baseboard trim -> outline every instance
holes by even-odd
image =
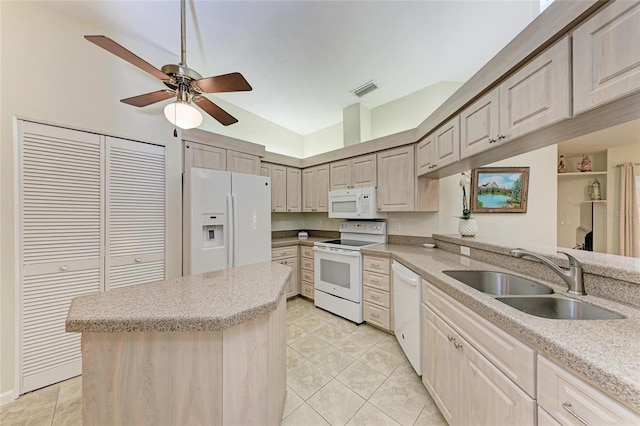
[[[15,399],[13,390],[9,390],[0,394],[0,406],[2,406],[14,401]]]

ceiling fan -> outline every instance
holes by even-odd
[[[251,91],[252,87],[239,72],[205,78],[186,65],[186,49],[185,0],[181,0],[181,61],[177,64],[166,64],[160,70],[142,59],[108,37],[101,35],[88,35],[84,38],[93,43],[161,80],[168,88],[124,99],[121,102],[138,107],[143,107],[172,98],[177,99],[172,103],[167,105],[164,110],[165,116],[172,124],[183,129],[198,127],[202,121],[202,116],[198,110],[192,106],[192,102],[225,126],[235,123],[239,121],[207,98],[202,94],[241,91]],[[174,137],[178,133],[174,130]]]

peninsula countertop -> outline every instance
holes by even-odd
[[[435,286],[482,316],[532,347],[542,354],[548,355],[640,414],[640,308],[592,296],[570,296],[566,294],[566,287],[538,279],[534,279],[552,288],[559,295],[576,298],[623,314],[627,318],[619,320],[578,321],[546,319],[526,314],[498,301],[493,296],[481,292],[446,275],[441,271],[456,269],[496,270],[521,275],[503,268],[439,249],[393,244],[382,244],[361,249],[363,254],[393,258],[416,272]]]
[[[290,267],[270,262],[264,262],[255,264],[139,285],[96,294],[77,297],[73,299],[66,322],[66,332],[155,332],[178,331],[217,331],[229,328],[275,310],[283,294],[292,271]]]

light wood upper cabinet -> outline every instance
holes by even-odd
[[[548,126],[571,116],[570,95],[570,48],[569,37],[562,39],[521,68],[500,85],[500,132],[507,138],[512,139],[532,132]]]
[[[378,185],[377,192],[377,209],[380,211],[390,212],[399,211],[415,211],[415,188],[416,180],[415,167],[414,146],[412,145],[382,152],[377,154]]]
[[[460,159],[460,139],[459,128],[460,124],[459,116],[457,116],[440,127],[433,133],[433,142],[434,146],[433,150],[434,154],[432,164],[428,167],[434,170],[452,163]]]
[[[475,102],[464,110],[460,115],[460,158],[465,158],[474,155],[492,147],[499,141],[504,139],[504,135],[500,134],[499,127],[500,123],[499,116],[499,89],[496,88]]]
[[[184,141],[184,171],[186,172],[194,167],[218,170],[227,170],[227,154],[225,149],[193,142]]]
[[[365,155],[353,158],[352,161],[352,188],[367,187],[377,187],[377,171],[376,162],[377,158],[375,153],[370,155]]]
[[[573,34],[573,102],[575,115],[640,90],[640,1],[615,1],[578,27]]]
[[[261,164],[259,156],[200,143],[188,141],[183,141],[183,154],[184,160],[183,169],[185,173],[193,167],[227,171],[247,174],[260,175],[267,172],[261,170]]]
[[[433,132],[416,145],[416,161],[417,175],[422,175],[427,173],[431,170],[429,168],[433,163],[435,159],[434,142],[434,135]]]
[[[261,163],[261,174],[264,176],[269,176],[271,181],[271,212],[286,212],[287,206],[287,170],[286,166],[268,163]]]
[[[304,169],[302,173],[302,198],[303,196],[302,209],[303,212],[328,212],[329,171],[329,166],[326,164],[320,166]]]
[[[260,175],[260,158],[257,156],[231,150],[226,150],[226,162],[228,171],[256,175]]]
[[[301,169],[288,167],[286,169],[286,212],[302,212],[302,178]]]
[[[263,176],[269,176],[271,179],[271,212],[298,212],[302,211],[302,196],[301,192],[302,180],[302,173],[301,169],[289,167],[283,165],[268,163],[262,163],[260,166],[260,171]]]
[[[330,178],[331,190],[348,189],[362,187],[377,187],[377,171],[376,154],[370,154],[361,156],[346,160],[334,162],[330,164]]]

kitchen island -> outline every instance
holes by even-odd
[[[286,389],[286,372],[285,291],[292,269],[270,261],[256,264],[152,283],[76,298],[72,302],[66,322],[67,332],[81,332],[83,405],[83,424],[280,424]]]

